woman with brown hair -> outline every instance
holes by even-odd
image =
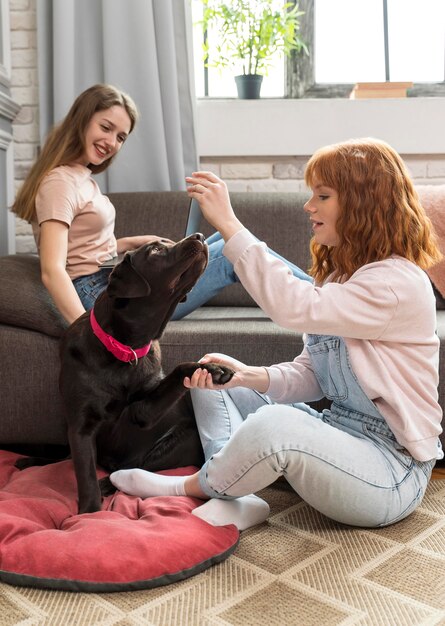
[[[306,333],[304,351],[291,362],[265,367],[250,367],[223,355],[205,355],[201,369],[183,383],[190,388],[206,459],[203,469],[189,477],[164,477],[137,470],[124,470],[111,475],[112,482],[122,490],[144,496],[179,493],[211,500],[196,510],[196,514],[214,523],[235,523],[242,529],[264,519],[268,510],[249,496],[283,476],[301,497],[330,518],[350,525],[376,527],[391,524],[409,515],[420,504],[435,462],[443,456],[439,438],[442,414],[437,395],[439,342],[436,333],[435,297],[425,269],[441,259],[431,228],[401,157],[382,140],[362,139],[328,146],[316,152],[308,162],[305,179],[313,194],[304,207],[314,231],[311,244],[313,284],[293,277],[283,263],[271,257],[234,215],[225,184],[211,173],[199,172],[188,178],[190,196],[198,199],[206,219],[219,229],[226,242],[224,253],[232,262],[241,282],[274,321],[284,327]],[[237,372],[224,387],[214,386],[204,367],[209,360],[226,364]],[[319,413],[305,403],[324,398],[331,400],[331,408]]]
[[[100,269],[101,263],[123,251],[133,249],[154,239],[150,237],[134,237],[116,240],[114,236],[114,208],[108,198],[102,194],[92,175],[105,171],[111,164],[136,124],[138,114],[135,104],[127,94],[110,85],[99,84],[91,87],[78,96],[64,119],[51,130],[39,155],[17,195],[12,210],[21,218],[31,223],[40,258],[42,280],[63,317],[70,323],[88,309],[83,283],[89,280],[91,290],[106,284],[110,269]]]
[[[171,241],[156,235],[143,235],[116,239],[114,235],[115,210],[109,199],[102,194],[92,175],[105,171],[110,166],[135,126],[138,116],[137,108],[130,96],[112,85],[98,84],[87,89],[77,97],[66,116],[50,133],[37,159],[17,195],[12,211],[21,218],[31,223],[40,257],[42,280],[66,322],[71,323],[86,311],[92,308],[97,297],[107,286],[111,269],[100,265],[119,254],[156,241]],[[173,319],[180,319],[209,300],[226,286],[238,281],[232,265],[222,253],[224,242],[219,233],[214,233],[207,241],[209,252],[209,263],[204,273],[184,302],[179,304],[173,315]],[[304,280],[311,280],[301,269],[283,259],[294,274]],[[270,250],[271,254],[281,259],[276,253]]]

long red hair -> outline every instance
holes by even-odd
[[[339,242],[335,247],[320,245],[311,240],[312,266],[310,272],[317,282],[323,282],[329,276],[336,281],[348,279],[360,266],[385,259],[392,255],[399,255],[426,269],[442,259],[431,223],[420,203],[419,198],[404,162],[394,149],[383,141],[367,138],[348,141],[324,147],[316,152],[310,159],[305,170],[305,182],[310,187],[320,183],[332,188],[337,192],[340,211],[336,226]]]

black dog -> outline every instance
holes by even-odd
[[[162,372],[159,339],[177,304],[183,301],[206,267],[208,259],[208,251],[202,235],[195,234],[173,245],[160,243],[148,244],[127,254],[111,273],[107,289],[99,296],[92,312],[85,313],[68,328],[61,342],[60,390],[67,410],[68,437],[78,485],[79,513],[94,512],[101,508],[101,487],[96,478],[96,462],[109,473],[118,469],[137,467],[153,471],[191,465],[200,466],[204,459],[189,395],[183,384],[184,376],[191,376],[200,365],[195,362],[179,364],[166,378]],[[225,383],[233,376],[232,370],[213,364],[205,364],[215,383]],[[102,490],[105,494],[114,489],[106,478]]]

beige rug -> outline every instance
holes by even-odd
[[[382,530],[364,530],[341,526],[328,520],[303,503],[284,483],[277,483],[260,494],[270,503],[272,512],[268,522],[243,533],[237,551],[223,563],[181,583],[152,590],[111,594],[92,594],[46,591],[0,585],[0,626],[194,626],[240,625],[245,626],[326,626],[349,625],[386,626],[445,625],[445,479],[431,482],[421,507],[406,520]]]

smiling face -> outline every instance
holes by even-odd
[[[85,132],[84,152],[78,162],[86,166],[90,164],[99,165],[103,163],[115,155],[121,148],[131,130],[131,121],[127,112],[123,106],[115,105],[107,109],[96,112],[92,117],[89,122]]]
[[[337,221],[340,211],[337,192],[332,188],[322,184],[315,180],[312,188],[312,197],[308,200],[304,206],[304,210],[308,213],[312,226],[315,241],[320,245],[331,246],[337,246],[339,242],[339,237],[337,233],[336,226]]]

